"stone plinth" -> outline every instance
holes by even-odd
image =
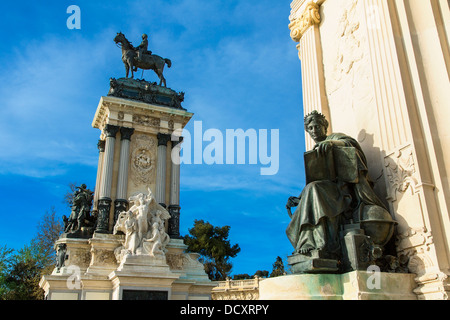
[[[61,244],[65,245],[65,253],[66,257],[64,265],[59,270],[55,269],[52,274],[72,274],[72,270],[75,268],[79,269],[84,272],[89,267],[91,258],[89,241],[86,239],[64,238],[64,237],[55,242],[55,247]]]
[[[113,286],[112,300],[122,300],[124,295],[124,290],[127,291],[140,292],[138,291],[165,293],[167,297],[171,296],[172,283],[180,276],[171,272],[164,256],[159,256],[155,257],[148,255],[128,255],[123,258],[123,261],[117,269],[108,276]]]
[[[93,238],[88,241],[91,246],[90,253],[91,251],[91,261],[86,273],[90,275],[98,275],[107,276],[113,271],[117,269],[118,263],[115,257],[114,250],[123,243],[124,237],[123,235],[115,235],[107,234],[95,233]]]
[[[412,292],[416,286],[413,274],[375,273],[360,271],[355,271],[345,274],[310,274],[292,275],[266,279],[259,284],[259,299],[262,300],[417,300],[417,296]]]
[[[154,257],[149,255],[125,255],[119,263],[115,254],[118,249],[122,248],[123,235],[101,234],[95,233],[92,239],[74,239],[66,238],[58,240],[55,244],[64,244],[66,248],[66,258],[63,265],[59,270],[55,269],[52,274],[43,276],[40,282],[40,287],[44,289],[47,300],[114,300],[133,297],[148,298],[159,298],[164,297],[170,300],[211,300],[211,289],[217,285],[208,279],[203,266],[198,260],[198,254],[185,252],[187,247],[181,239],[171,239],[166,248],[165,255],[161,254]]]

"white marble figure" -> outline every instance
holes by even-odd
[[[138,255],[149,255],[153,257],[158,256],[160,257],[165,255],[165,249],[170,239],[168,235],[165,231],[165,220],[169,219],[170,215],[165,208],[160,205],[154,200],[152,192],[148,189],[149,193],[145,196],[142,192],[129,198],[131,208],[127,211],[121,212],[114,227],[113,233],[117,234],[119,231],[125,233],[125,240],[123,246],[115,250],[117,260],[120,262],[125,254]]]
[[[133,196],[129,198],[130,203],[134,203],[129,210],[136,218],[137,224],[137,233],[136,237],[137,237],[139,243],[141,243],[146,236],[149,228],[148,216],[149,212],[149,206],[153,199],[152,193],[149,189],[149,193],[146,197],[143,193]]]
[[[126,212],[126,219],[124,223],[125,227],[125,235],[126,235],[124,247],[132,253],[132,254],[136,254],[136,250],[138,246],[139,242],[139,238],[138,240],[136,229],[137,231],[137,219],[136,219],[131,211],[127,211],[129,212]]]
[[[147,240],[153,244],[150,250],[150,256],[160,255],[164,255],[164,250],[170,239],[168,235],[165,231],[164,220],[160,219],[164,212],[157,210],[155,215],[152,220],[152,238]]]

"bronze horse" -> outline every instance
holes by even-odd
[[[126,70],[126,76],[128,79],[129,72],[131,69],[131,78],[135,77],[134,76],[134,71],[138,68],[145,70],[152,70],[156,73],[160,80],[159,86],[164,85],[166,88],[166,81],[163,75],[164,68],[166,64],[170,69],[171,65],[171,60],[163,58],[157,55],[151,54],[143,54],[140,60],[137,59],[137,49],[126,38],[120,31],[114,39],[114,42],[121,45],[122,55],[122,60],[124,63]]]

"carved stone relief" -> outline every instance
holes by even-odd
[[[140,125],[152,127],[159,127],[160,125],[160,119],[158,118],[152,117],[147,115],[133,114],[133,122]]]
[[[409,258],[408,266],[408,270],[420,277],[427,274],[434,267],[434,263],[429,253],[434,242],[431,232],[425,226],[419,192],[419,180],[417,174],[414,154],[412,146],[408,144],[392,152],[385,157],[384,163],[388,185],[388,199],[396,215],[396,219],[399,223],[397,230],[396,245],[398,255],[403,255]]]
[[[385,166],[386,174],[388,178],[389,186],[389,200],[393,201],[397,201],[397,192],[402,193],[406,192],[409,187],[411,187],[414,193],[415,188],[418,183],[416,176],[416,172],[412,148],[410,145],[396,151],[391,155],[385,158]]]
[[[91,249],[92,257],[91,265],[102,266],[109,266],[113,265],[113,266],[117,265],[116,259],[114,253],[114,251],[105,249]]]
[[[215,300],[258,300],[259,298],[259,290],[244,290],[246,291],[218,292],[213,292],[212,295],[212,299]]]
[[[89,250],[87,250],[80,248],[70,248],[70,246],[67,250],[67,258],[68,258],[65,264],[66,266],[70,266],[73,265],[78,266],[81,268],[86,268],[89,266],[91,259],[91,254]]]
[[[132,140],[130,163],[131,176],[132,180],[136,186],[144,184],[149,184],[153,179],[155,173],[156,159],[156,144],[157,146],[156,138],[146,135],[141,134],[135,136]]]
[[[166,255],[166,260],[171,270],[181,270],[183,269],[184,261],[184,255],[186,254],[180,253],[178,254],[168,253]]]
[[[331,124],[334,132],[343,132],[352,136],[357,136],[362,129],[373,132],[377,138],[379,128],[374,120],[378,115],[373,88],[373,80],[370,56],[370,48],[368,42],[364,19],[364,8],[363,1],[357,0],[344,0],[323,6],[323,15],[328,17],[320,27],[320,35],[323,57],[323,68],[325,83],[325,91],[329,105]],[[378,154],[367,154],[368,158],[379,158]],[[382,170],[381,164],[379,168],[372,168],[378,172]]]

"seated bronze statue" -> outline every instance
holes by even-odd
[[[346,225],[357,225],[361,230],[366,229],[366,239],[371,240],[367,235],[374,236],[373,228],[365,228],[364,220],[379,221],[386,220],[388,229],[381,240],[373,239],[378,247],[382,247],[392,235],[393,229],[393,224],[387,209],[374,192],[368,174],[367,160],[361,147],[356,140],[342,133],[333,133],[327,136],[328,122],[324,116],[315,110],[304,118],[305,129],[316,143],[313,151],[305,153],[305,161],[307,184],[301,193],[299,197],[290,197],[286,206],[292,219],[287,228],[286,233],[291,243],[295,249],[294,253],[295,259],[291,258],[294,263],[307,261],[316,258],[336,262],[331,269],[336,269],[343,257],[343,244],[342,231]],[[290,207],[297,207],[292,215]],[[314,265],[308,265],[314,269]]]

